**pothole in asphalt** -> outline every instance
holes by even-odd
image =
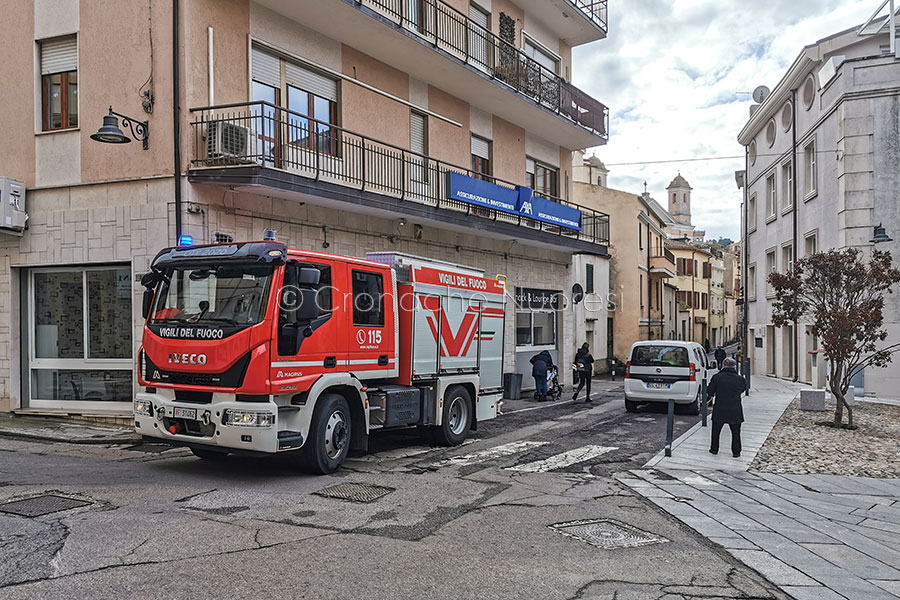
[[[313,493],[323,497],[361,503],[370,503],[394,491],[394,488],[369,484],[351,483],[344,483],[331,486]]]
[[[666,538],[644,531],[622,522],[608,519],[594,519],[572,521],[555,524],[548,526],[559,533],[585,542],[596,547],[607,550],[636,547],[669,542]]]
[[[32,518],[45,515],[90,505],[91,502],[55,495],[42,495],[11,502],[0,504],[0,512],[2,512]]]

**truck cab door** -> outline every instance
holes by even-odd
[[[350,347],[348,363],[349,370],[361,377],[367,375],[374,377],[396,374],[397,362],[395,343],[396,333],[393,281],[390,270],[371,269],[363,267],[349,266],[348,271],[352,301],[350,308]]]

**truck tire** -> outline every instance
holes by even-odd
[[[460,445],[466,438],[470,430],[473,414],[473,405],[469,392],[463,386],[451,386],[445,393],[442,411],[442,425],[432,428],[436,444],[448,446]]]
[[[327,474],[335,472],[341,465],[349,452],[351,435],[351,415],[348,403],[344,397],[338,394],[331,393],[323,396],[318,401],[314,411],[307,439],[301,451],[301,469],[305,472],[313,474]]]
[[[223,461],[227,456],[227,452],[225,452],[214,450],[191,447],[190,450],[195,456],[203,460],[212,461]]]
[[[637,412],[639,404],[637,402],[625,399],[625,407],[627,412],[632,413]]]

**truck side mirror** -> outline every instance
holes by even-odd
[[[150,313],[155,292],[154,288],[146,288],[143,293],[142,306],[142,315],[144,320],[146,320]]]
[[[297,286],[317,286],[320,282],[320,278],[321,274],[319,269],[308,267],[300,267],[297,279]]]

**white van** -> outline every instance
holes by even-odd
[[[671,397],[677,405],[687,406],[687,410],[692,414],[698,414],[700,406],[701,383],[705,378],[708,383],[718,366],[714,361],[709,361],[702,345],[696,342],[658,340],[636,342],[631,348],[625,372],[625,403],[627,412],[635,412],[640,404],[652,402],[667,402]]]

